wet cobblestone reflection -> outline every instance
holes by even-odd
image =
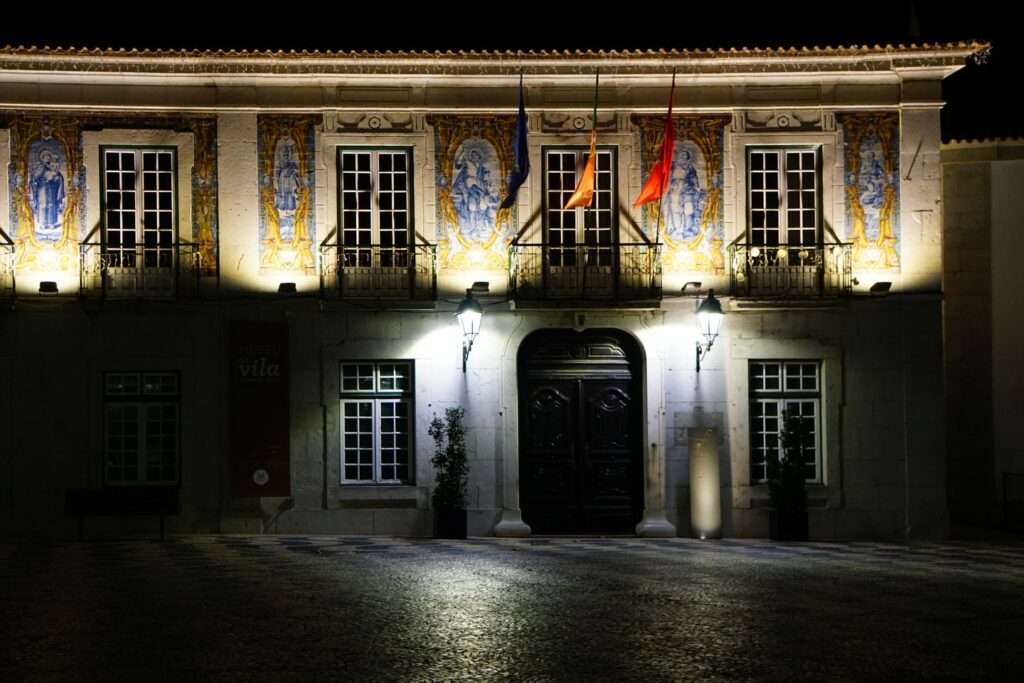
[[[465,542],[325,537],[255,537],[202,536],[153,541],[70,543],[0,543],[0,680],[510,680],[521,681],[574,680],[1019,680],[1024,670],[1024,546],[979,544],[905,545],[817,543],[780,546],[765,542],[615,539],[478,539]]]

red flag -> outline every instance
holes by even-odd
[[[660,159],[652,167],[646,182],[633,206],[634,209],[648,202],[660,199],[666,191],[669,183],[674,149],[674,140],[675,136],[674,123],[672,116],[672,108],[674,96],[674,74],[673,76],[668,111],[665,119]]]

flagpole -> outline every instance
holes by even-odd
[[[655,230],[654,259],[658,259],[658,253],[660,249],[660,235],[661,231],[660,220],[662,209],[662,203],[666,192],[662,191],[658,199],[658,204],[654,224]],[[668,115],[671,121],[674,92],[676,70],[673,66],[672,75],[672,80],[670,90],[670,98]],[[665,191],[671,180],[671,166],[672,160],[669,159],[668,168],[662,171],[667,174],[668,181],[663,181]],[[651,288],[653,293],[655,285],[655,270],[652,258],[651,273]],[[668,141],[662,139],[662,150]],[[663,135],[668,132],[669,127],[666,124]],[[674,136],[675,131],[674,122],[671,129]]]
[[[666,192],[662,192],[658,200],[658,206],[655,219],[655,232],[656,234],[655,245],[656,250],[660,245],[660,217],[662,209],[662,203]],[[674,97],[674,89],[676,70],[673,66],[672,75],[672,79],[670,91],[669,115],[671,118],[671,113]],[[671,172],[671,160],[669,160],[669,168],[664,170],[667,170],[670,184]],[[663,138],[662,147],[667,143]],[[674,134],[674,124],[672,128]]]

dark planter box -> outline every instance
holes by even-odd
[[[435,509],[434,514],[434,537],[448,539],[467,539],[467,511],[463,509]]]
[[[771,540],[782,541],[809,541],[809,528],[808,515],[807,511],[783,513],[773,510],[770,513],[770,523],[769,536]]]

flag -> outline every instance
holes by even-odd
[[[660,158],[652,167],[646,182],[633,206],[635,209],[648,202],[660,199],[666,191],[670,180],[674,147],[675,131],[672,116],[672,108],[674,96],[674,85],[675,77],[673,73],[673,77],[667,114],[665,119]]]
[[[573,193],[564,207],[566,210],[578,207],[589,207],[593,199],[595,179],[596,149],[596,130],[592,130],[591,136],[589,156],[581,176]]]
[[[518,190],[525,181],[530,171],[529,152],[527,140],[527,119],[524,103],[523,84],[521,75],[519,91],[519,111],[514,144],[514,167],[508,178],[507,195],[500,205],[500,209],[508,209],[516,202]]]

